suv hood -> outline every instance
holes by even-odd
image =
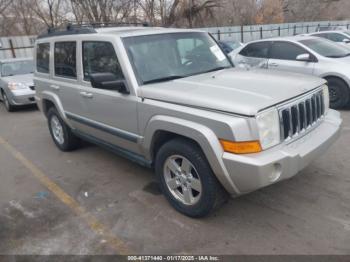
[[[1,78],[2,80],[7,82],[7,83],[11,82],[22,83],[28,86],[32,86],[34,85],[33,78],[33,74],[26,74],[22,75],[18,75],[3,77]]]
[[[188,106],[228,112],[248,116],[253,116],[262,110],[298,96],[322,85],[327,82],[323,79],[300,74],[275,72],[272,71],[260,70],[227,69],[213,73],[209,73],[161,83],[146,85],[141,87],[142,97],[145,98],[174,103]]]

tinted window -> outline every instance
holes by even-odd
[[[267,58],[270,45],[270,42],[259,42],[257,43],[253,43],[246,46],[240,53],[240,55],[250,57],[263,58]]]
[[[330,41],[320,38],[318,39],[313,39],[303,40],[299,41],[306,46],[319,54],[326,57],[334,58],[338,58],[345,57],[350,55],[349,49],[338,44]]]
[[[275,42],[272,46],[270,53],[270,57],[271,59],[288,60],[296,60],[297,56],[302,54],[309,53],[304,49],[294,44],[285,42]]]
[[[332,40],[330,41],[339,42],[343,42],[344,39],[350,39],[345,36],[341,34],[335,33],[329,33],[328,35],[328,39]]]
[[[43,73],[49,73],[49,66],[50,48],[50,44],[48,43],[41,43],[43,44],[38,44],[37,48],[37,52],[36,63],[37,71]]]
[[[107,42],[83,42],[83,60],[84,76],[84,80],[89,80],[90,74],[97,73],[112,73],[120,80],[124,79],[122,71],[114,49],[111,43]]]
[[[55,57],[54,61],[55,63],[55,75],[72,78],[76,78],[77,74],[76,73],[76,42],[58,42],[56,43],[55,44],[55,49],[54,53]]]

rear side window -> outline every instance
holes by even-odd
[[[76,69],[76,42],[59,42],[55,43],[54,57],[55,71],[55,75],[63,77],[74,78],[78,77],[77,76]]]
[[[240,55],[248,57],[263,58],[268,58],[268,54],[270,45],[270,42],[256,42],[258,43],[253,43],[246,46],[240,53]]]
[[[50,44],[48,43],[42,43],[37,45],[36,62],[36,64],[37,72],[44,73],[49,73],[49,66],[50,48]]]
[[[97,73],[112,73],[116,76],[118,80],[123,80],[124,78],[121,68],[114,49],[112,44],[108,42],[92,42],[83,42],[83,60],[84,80],[89,81],[90,79],[90,74]]]
[[[309,53],[306,50],[292,43],[284,42],[276,42],[271,46],[270,57],[271,59],[288,60],[296,60],[297,56],[301,55],[302,54]]]

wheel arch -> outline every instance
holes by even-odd
[[[349,89],[350,87],[350,80],[346,80],[348,79],[344,76],[340,74],[334,73],[328,74],[330,73],[323,75],[319,76],[321,77],[327,81],[327,83],[329,79],[333,78],[338,79],[342,81],[346,84]]]
[[[216,176],[224,188],[231,194],[239,194],[239,191],[235,185],[227,171],[222,159],[223,150],[219,141],[214,132],[206,126],[186,120],[168,116],[154,116],[149,122],[146,128],[142,146],[147,159],[153,161],[156,153],[160,146],[168,141],[177,137],[180,137],[188,139],[196,143],[203,152]]]
[[[62,118],[66,123],[68,122],[62,105],[59,98],[56,94],[49,92],[45,92],[45,91],[41,93],[41,105],[42,111],[47,117],[47,113],[49,109],[53,106],[54,106]]]

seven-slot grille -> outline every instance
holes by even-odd
[[[279,114],[281,126],[281,137],[283,141],[290,139],[309,129],[314,125],[324,116],[325,112],[325,106],[324,102],[323,91],[321,90],[302,98],[284,107],[279,110]]]

